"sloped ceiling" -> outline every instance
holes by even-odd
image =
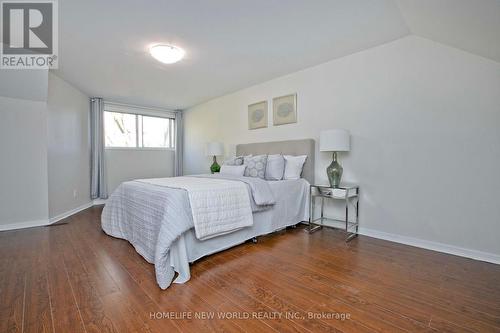
[[[500,44],[494,35],[500,31],[500,0],[296,0],[188,0],[139,1],[135,0],[59,0],[60,67],[56,74],[73,84],[89,95],[126,103],[173,108],[186,108],[225,94],[289,73],[392,41],[412,33],[495,60],[500,62]],[[151,58],[147,52],[148,45],[159,42],[172,43],[186,49],[187,57],[175,65],[162,65]]]
[[[410,34],[393,0],[245,0],[84,0],[59,0],[60,68],[56,74],[75,85],[88,94],[128,103],[175,108],[185,108],[227,93],[339,57],[391,41]],[[184,48],[188,54],[184,60],[174,65],[162,65],[150,57],[147,51],[149,44],[157,42],[169,42]]]
[[[500,0],[396,0],[404,19],[412,33],[448,45],[500,62]]]

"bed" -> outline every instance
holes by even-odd
[[[189,177],[132,181],[121,184],[109,198],[103,210],[101,221],[102,228],[108,235],[129,241],[145,260],[155,265],[156,279],[160,288],[165,289],[172,283],[186,283],[190,278],[189,265],[200,258],[232,247],[259,236],[277,231],[304,221],[308,220],[309,186],[314,180],[314,158],[315,144],[313,139],[244,144],[236,145],[236,156],[268,154],[308,155],[302,171],[301,179],[273,181],[246,179],[229,179],[224,177],[208,175],[197,175]],[[233,186],[235,192],[230,196],[232,200],[231,205],[236,211],[248,209],[246,201],[251,201],[251,223],[245,220],[237,220],[242,224],[233,231],[217,230],[210,235],[200,235],[199,219],[190,202],[191,198],[191,191],[184,191],[186,182],[196,189],[209,189],[213,186]],[[201,215],[220,214],[223,208],[213,211],[217,203],[210,202]],[[273,204],[268,205],[269,195],[274,199]],[[223,215],[221,215],[233,223],[232,216]],[[201,201],[212,200],[211,196],[200,199]],[[241,190],[242,186],[247,194],[246,200]],[[181,182],[182,186],[174,185]]]

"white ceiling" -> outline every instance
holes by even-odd
[[[394,0],[268,0],[149,0],[145,1],[129,0],[59,0],[59,23],[60,67],[57,74],[90,95],[126,103],[182,109],[225,94],[286,74],[394,40],[413,33],[500,61],[500,47],[498,41],[491,42],[500,24],[499,0]],[[146,51],[149,44],[158,42],[171,43],[186,49],[187,57],[175,65],[163,65],[151,58]]]

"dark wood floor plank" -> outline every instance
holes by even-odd
[[[377,284],[385,284],[388,290],[387,280],[391,282],[392,292],[396,292],[400,295],[404,295],[409,299],[413,300],[417,299],[427,303],[430,303],[438,307],[458,312],[461,316],[468,317],[470,320],[483,322],[489,325],[498,326],[500,322],[497,314],[500,312],[485,304],[484,299],[480,293],[472,303],[468,297],[462,295],[461,299],[458,295],[442,294],[442,288],[436,289],[433,284],[413,284],[404,277],[400,277],[393,272],[390,272],[390,268],[385,267],[384,263],[380,263],[380,268],[381,274],[376,274],[376,278],[380,280]],[[424,270],[429,269],[425,266],[420,269]],[[393,283],[399,281],[399,285]]]
[[[275,260],[266,256],[259,256],[258,258],[247,258],[247,256],[239,256],[238,259],[248,265],[255,259],[259,262],[259,265],[252,268],[245,276],[257,280],[261,277],[267,281],[262,283],[269,285],[271,289],[276,291],[281,290],[280,295],[294,299],[300,297],[303,299],[320,301],[319,295],[327,299],[321,303],[329,302],[329,299],[336,299],[343,302],[351,307],[351,314],[358,313],[365,323],[370,316],[377,329],[383,328],[380,322],[385,323],[387,329],[394,329],[394,326],[411,332],[425,332],[434,331],[424,325],[386,309],[366,299],[352,288],[337,287],[334,281],[330,281],[326,284],[322,284],[317,281],[313,281],[313,283],[304,283],[303,275],[307,273],[300,268],[294,267],[293,262],[290,261],[279,263]],[[283,273],[278,275],[268,276],[265,272],[274,269]],[[303,307],[309,310],[318,309],[318,307],[310,304]],[[328,307],[322,311],[327,311],[332,307]],[[294,293],[295,289],[299,289],[298,291]]]
[[[318,321],[310,321],[298,318],[294,318],[295,314],[298,316],[303,316],[304,314],[302,310],[297,306],[288,304],[268,290],[267,290],[260,285],[250,284],[249,287],[244,289],[238,288],[239,290],[263,305],[267,306],[277,313],[288,314],[290,315],[288,320],[294,321],[298,326],[302,326],[304,329],[315,332],[325,332],[336,331],[333,327],[329,327],[325,323]],[[211,260],[206,260],[199,265],[194,265],[197,267],[192,271],[203,270],[203,274],[195,273],[199,280],[211,284],[210,278],[212,278],[210,271],[216,267]],[[224,277],[231,284],[237,284],[233,275],[229,274],[225,270]],[[232,294],[226,292],[226,297],[232,298]]]
[[[24,315],[24,302],[26,279],[26,275],[23,269],[19,268],[20,264],[12,262],[11,265],[11,270],[7,272],[7,276],[5,280],[5,286],[3,289],[0,313],[0,332],[22,332]]]
[[[32,229],[29,233],[16,231],[7,233],[11,238],[11,244],[10,248],[12,252],[7,252],[4,254],[12,258],[11,265],[8,271],[7,276],[4,280],[6,283],[2,297],[2,301],[0,304],[0,332],[23,332],[27,326],[25,322],[26,296],[30,291],[26,289],[28,274],[30,271],[34,250],[36,246],[40,231],[39,229]]]
[[[100,228],[101,207],[94,207],[66,219],[67,224],[46,228],[38,228],[0,233],[0,332],[204,332],[208,331],[247,332],[500,332],[500,266],[361,236],[349,243],[344,243],[344,233],[327,229],[309,235],[299,228],[261,237],[258,244],[247,243],[200,260],[191,266],[192,279],[184,285],[174,284],[166,290],[161,290],[156,283],[154,266],[148,263],[125,241],[107,236]],[[343,321],[321,317],[305,318],[308,313],[329,313],[334,312],[350,313],[352,319]],[[249,319],[236,316],[247,313],[271,314],[276,312],[301,315],[274,319],[264,317]],[[163,317],[170,312],[177,315],[184,313],[214,315],[213,320],[196,318],[184,319]],[[228,320],[218,317],[229,313],[237,313]]]
[[[24,332],[55,332],[53,321],[51,303],[49,294],[48,279],[47,273],[45,269],[32,273],[27,275],[26,289],[24,327],[25,327]]]
[[[425,299],[445,307],[454,307],[464,315],[469,315],[471,319],[480,319],[480,317],[484,317],[483,319],[488,321],[489,324],[494,325],[498,318],[494,315],[497,311],[484,305],[482,298],[478,297],[473,306],[467,306],[466,302],[455,301],[450,303],[445,296],[439,297],[440,289],[435,287],[431,284],[414,283],[406,278],[387,273],[390,269],[384,266],[384,262],[373,261],[380,266],[379,270],[373,270],[371,275],[369,271],[365,271],[365,275],[362,279],[363,282],[370,282],[375,285],[379,286],[386,281],[390,281],[389,289],[400,288],[410,292],[410,297],[416,297],[415,293],[419,293],[425,295]],[[339,272],[344,272],[347,274],[354,269],[359,272],[363,272],[364,268],[357,263],[353,264],[343,259],[350,256],[344,253],[342,258],[337,257],[338,253],[330,255],[328,251],[335,251],[332,249],[328,249],[328,244],[322,246],[327,250],[316,249],[317,258],[308,251],[301,257],[307,257],[307,260],[317,260],[319,265],[329,268]],[[479,311],[475,310],[480,307],[482,311],[489,310],[491,315],[486,317]],[[331,257],[331,261],[324,261],[325,257]],[[296,250],[291,251],[295,253],[300,253]],[[350,275],[345,276],[352,278]],[[355,268],[348,268],[351,266]]]
[[[201,276],[204,273],[197,270],[191,272],[193,278],[199,278],[200,283],[202,284],[205,291],[202,296],[205,300],[210,299],[210,303],[218,313],[233,314],[237,319],[238,326],[242,327],[245,331],[252,332],[279,332],[261,320],[249,320],[240,315],[247,312],[249,312],[233,301],[231,295],[227,295],[209,285]],[[205,296],[209,294],[209,297]]]
[[[113,279],[104,267],[96,257],[92,248],[87,242],[82,232],[78,227],[78,221],[75,223],[69,224],[67,230],[68,241],[71,242],[75,253],[79,260],[84,266],[89,277],[94,281],[99,281],[94,286],[98,295],[102,297],[118,292],[119,289]]]
[[[310,254],[303,254],[297,260],[306,265],[311,262],[317,263],[313,268],[322,267],[322,271],[329,271],[337,277],[347,282],[355,283],[358,279],[364,284],[368,284],[372,292],[383,287],[384,295],[392,293],[396,299],[406,297],[408,301],[419,305],[423,309],[427,309],[438,313],[445,318],[453,318],[457,315],[449,312],[456,311],[460,313],[460,317],[463,317],[460,324],[469,326],[482,327],[486,329],[490,326],[498,326],[498,320],[494,315],[489,316],[477,311],[472,307],[450,304],[444,305],[441,298],[437,297],[430,291],[425,294],[425,290],[429,289],[438,294],[439,290],[435,290],[432,284],[427,285],[423,283],[414,283],[406,278],[387,273],[390,269],[383,266],[380,262],[382,274],[378,271],[363,271],[363,267],[359,266],[359,262],[355,264],[355,273],[352,268],[344,268],[349,266],[348,262],[342,264],[342,259],[335,260],[335,263],[325,261]],[[275,247],[285,249],[290,253],[300,254],[300,252],[293,248],[289,248],[284,244],[280,244]],[[320,248],[316,253],[325,255],[328,255]],[[357,286],[362,289],[367,287]],[[443,311],[443,307],[449,309]]]
[[[388,255],[387,244],[384,246],[372,246],[364,244],[364,248],[370,248],[366,251],[357,246],[357,240],[344,246],[338,244],[338,242],[326,242],[321,238],[316,238],[312,237],[310,241],[311,245],[315,247],[315,241],[322,244],[321,251],[332,250],[331,255],[336,258],[336,262],[347,259],[351,259],[355,254],[357,269],[361,269],[371,263],[373,267],[379,267],[378,271],[397,275],[398,279],[406,278],[406,282],[410,282],[415,283],[419,280],[430,289],[434,286],[433,291],[442,293],[441,288],[445,276],[443,272],[449,263],[447,261],[439,263],[430,262],[425,262],[425,258],[409,255],[400,255],[398,252],[394,255]],[[489,272],[489,274],[482,274],[480,279],[476,282],[480,283],[485,280],[493,282],[496,278],[496,274]],[[331,237],[335,237],[336,233],[329,230],[325,234]],[[434,251],[425,250],[432,259]],[[499,289],[500,287],[494,285],[490,285],[491,290]],[[455,256],[446,255],[450,258]],[[440,253],[440,257],[445,256]],[[451,296],[451,294],[446,294],[446,296]],[[318,236],[325,237],[323,234]],[[425,276],[427,280],[421,277]],[[458,290],[452,290],[456,293]],[[431,279],[434,275],[434,280]],[[399,270],[395,270],[399,267]]]
[[[25,273],[19,266],[18,247],[15,242],[14,232],[6,232],[0,233],[3,237],[0,239],[2,252],[0,286],[0,312],[0,332],[8,331],[13,332],[22,330],[23,312],[23,301],[24,293]],[[17,242],[18,246],[21,243]]]
[[[49,254],[47,272],[48,270],[48,281],[53,313],[54,327],[56,332],[67,332],[82,333],[86,332],[85,328],[72,287],[70,284],[64,261],[65,243],[65,231],[59,227],[51,227],[49,237]]]
[[[31,262],[26,275],[26,281],[24,325],[24,331],[41,332],[54,332],[52,305],[49,290],[48,273],[47,269],[49,256],[48,250],[49,230],[45,228],[40,228],[36,230],[37,238],[31,244],[32,248],[30,254]]]
[[[203,277],[207,284],[229,296],[243,308],[248,312],[253,313],[258,313],[269,314],[274,312],[274,310],[253,297],[249,293],[248,287],[244,286],[247,290],[242,289],[225,278],[220,278],[210,272],[206,272]],[[281,318],[271,319],[267,318],[263,318],[262,321],[276,330],[280,332],[311,332],[311,331],[300,326],[292,321]],[[207,262],[200,262],[199,265],[203,265]]]
[[[456,293],[460,298],[464,298],[464,292],[472,291],[474,300],[477,299],[477,292],[481,293],[481,287],[486,286],[488,289],[486,293],[482,293],[487,297],[481,301],[487,303],[487,298],[491,297],[492,304],[498,307],[496,295],[500,292],[500,287],[497,283],[490,284],[497,280],[500,272],[494,269],[484,270],[478,268],[476,271],[465,270],[457,270],[456,259],[458,257],[432,251],[408,247],[415,250],[416,254],[409,253],[407,248],[405,251],[395,251],[388,246],[396,243],[386,242],[381,245],[379,240],[375,240],[378,242],[372,243],[373,239],[369,238],[371,242],[364,242],[362,247],[356,242],[345,247],[346,250],[363,255],[357,258],[368,260],[372,257],[387,259],[382,261],[376,260],[373,262],[379,262],[384,265],[388,263],[394,265],[399,265],[405,270],[412,272],[411,279],[419,275],[436,277],[434,285],[438,284],[437,288],[443,293],[448,292],[445,296],[452,296]],[[445,279],[452,279],[457,276],[461,276],[460,282],[468,285],[466,290],[454,288],[447,290],[448,285]],[[481,263],[485,267],[493,267],[497,265],[486,263]],[[471,262],[471,259],[460,258],[465,263]],[[439,262],[432,258],[439,257]],[[450,271],[455,271],[455,274],[450,274]],[[325,246],[331,246],[331,244],[326,243]],[[462,277],[460,272],[466,273]],[[365,238],[362,235],[360,239]],[[401,244],[397,244],[399,248]]]
[[[308,273],[304,269],[294,266],[293,261],[289,260],[285,260],[281,263],[276,262],[272,259],[270,265],[266,267],[266,262],[269,258],[265,256],[259,256],[259,258],[255,258],[263,267],[255,267],[250,274],[256,274],[260,271],[264,272],[273,268],[283,273],[270,278],[264,274],[258,276],[266,276],[267,283],[273,284],[272,290],[279,290],[281,285],[286,285],[287,289],[294,290],[303,296],[326,305],[326,309],[321,309],[315,304],[306,308],[310,311],[326,311],[332,308],[329,304],[333,301],[344,303],[344,307],[354,318],[357,317],[363,318],[365,325],[370,322],[370,317],[372,322],[371,329],[381,329],[394,330],[394,326],[401,328],[411,327],[411,331],[428,331],[420,325],[407,322],[393,313],[390,316],[390,320],[387,318],[389,315],[386,310],[375,305],[359,297],[356,293],[351,290],[347,291],[333,286],[334,281],[330,281],[326,284],[320,284],[318,280],[311,283],[304,283],[303,275]],[[244,256],[240,256],[239,260],[244,262],[248,259]],[[291,294],[287,290],[283,290],[283,295]]]
[[[293,286],[283,283],[283,288],[288,291],[285,293],[280,293],[281,288],[268,288],[269,282],[262,279],[247,272],[248,265],[234,265],[234,263],[226,265],[230,260],[223,258],[224,265],[216,258],[212,258],[196,266],[202,266],[208,273],[217,268],[221,271],[217,272],[217,276],[223,276],[225,280],[232,285],[239,286],[249,286],[244,289],[238,288],[240,290],[259,302],[269,307],[274,311],[278,313],[288,313],[296,324],[312,332],[326,332],[330,331],[357,332],[375,332],[364,325],[362,325],[354,319],[344,322],[340,321],[336,322],[329,319],[324,319],[308,318],[308,311],[313,303],[318,300],[314,293],[307,294],[294,291]],[[334,306],[322,307],[320,312],[331,313],[336,310],[340,313],[340,310]],[[245,272],[245,274],[238,274],[233,272]],[[313,302],[307,300],[314,300]]]
[[[64,261],[68,279],[78,307],[80,315],[83,321],[86,332],[120,332],[125,327],[136,330],[141,328],[141,323],[132,318],[132,326],[124,326],[127,322],[123,322],[122,315],[130,315],[122,305],[114,307],[110,302],[103,298],[108,295],[112,295],[112,293],[101,294],[102,290],[108,290],[106,286],[100,290],[97,286],[99,283],[98,275],[94,275],[92,270],[87,269],[88,263],[85,256],[81,255],[80,243],[77,239],[73,237],[69,225],[66,227],[64,237],[68,248],[64,252]],[[59,226],[58,228],[62,228],[66,226]]]

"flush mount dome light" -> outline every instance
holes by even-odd
[[[150,47],[150,53],[152,57],[161,62],[167,64],[171,64],[175,63],[179,61],[183,58],[185,54],[184,50],[178,47],[172,45],[164,44],[158,44]]]

